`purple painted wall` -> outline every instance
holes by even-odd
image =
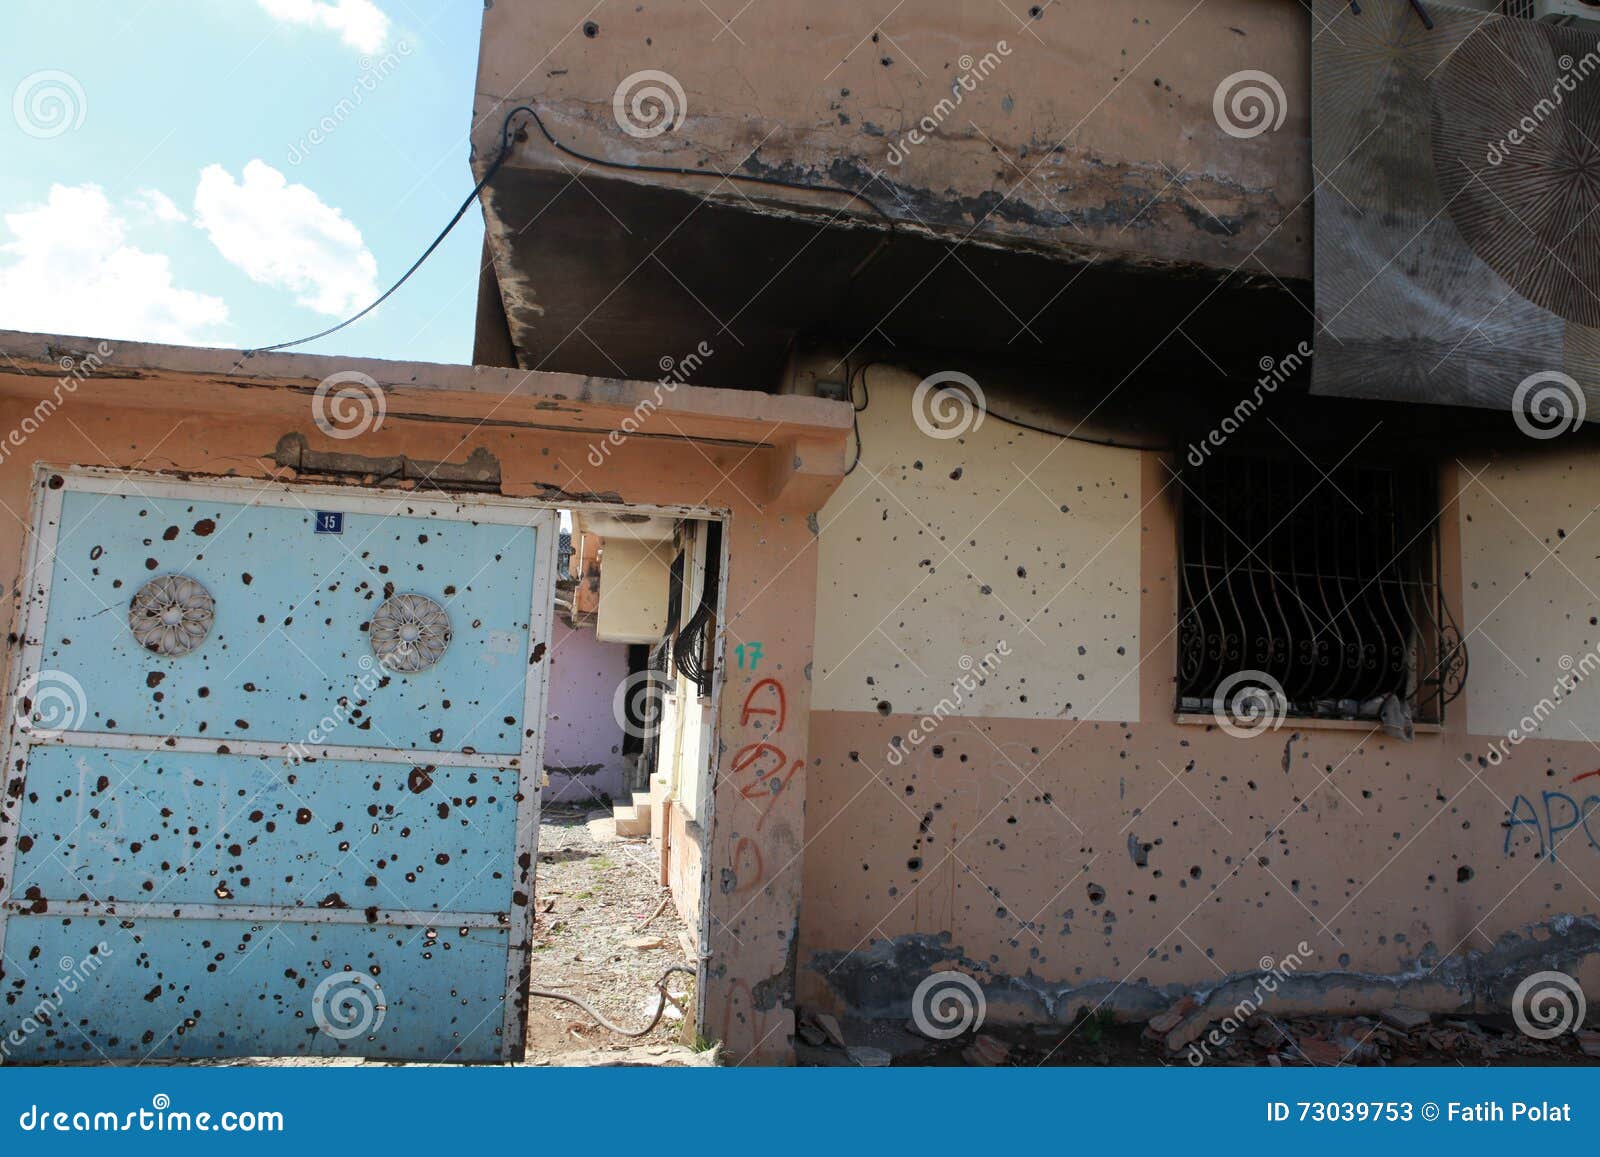
[[[628,675],[627,645],[600,643],[592,627],[574,630],[558,617],[554,628],[544,761],[551,781],[543,796],[545,803],[601,803],[603,794],[621,800],[624,780],[621,748],[624,736],[613,715],[613,697]],[[581,774],[563,774],[558,768],[592,768]]]

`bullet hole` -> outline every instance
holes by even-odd
[[[168,527],[163,533],[162,537],[164,541],[172,541],[176,539],[180,532],[178,526],[174,525]]]
[[[146,685],[150,688],[155,688],[165,679],[165,672],[153,671],[147,674]]]
[[[193,528],[193,532],[198,536],[205,537],[210,535],[215,531],[216,525],[214,520],[208,518],[197,521]]]
[[[1041,19],[1044,11],[1042,6],[1035,5],[1030,7],[1028,11],[1030,18],[1037,20]]]
[[[1197,880],[1201,878],[1202,872],[1201,868],[1198,865],[1190,867],[1189,872],[1190,877]]]
[[[920,857],[912,857],[907,860],[907,866],[909,870],[914,871],[920,870],[922,865],[922,861]]]
[[[152,558],[147,558],[145,561],[146,570],[156,570],[159,564],[156,559]]]
[[[877,702],[876,709],[880,716],[886,716],[890,715],[892,711],[892,707],[889,701],[884,700]]]
[[[312,812],[304,806],[296,810],[295,820],[297,824],[304,825],[309,824],[312,818]]]
[[[585,21],[582,28],[583,34],[586,38],[593,39],[597,37],[599,33],[599,25],[593,21]]]
[[[1026,568],[1022,566],[1018,566],[1016,570],[1017,577],[1026,579],[1027,575]]]
[[[1105,889],[1101,886],[1091,882],[1087,887],[1087,895],[1091,905],[1098,906],[1104,902],[1107,894]]]
[[[421,794],[430,788],[433,782],[429,771],[420,767],[414,767],[408,775],[408,789],[415,794]]]
[[[250,573],[246,572],[241,575],[241,580],[244,585],[250,585],[253,581],[253,577]]]
[[[1475,874],[1473,869],[1467,866],[1463,866],[1458,869],[1457,876],[1457,881],[1461,883],[1467,882],[1473,879]]]
[[[442,729],[437,728],[430,731],[429,735],[430,741],[436,744],[442,742],[444,733]]]

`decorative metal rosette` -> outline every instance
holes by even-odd
[[[431,667],[442,657],[452,638],[452,629],[446,610],[435,601],[419,594],[398,594],[385,601],[374,614],[369,627],[370,644],[375,654],[386,669],[400,673],[416,673]]]
[[[145,584],[133,597],[129,611],[130,628],[140,645],[157,654],[170,657],[179,657],[195,649],[206,638],[214,622],[215,610],[213,597],[202,584],[186,576],[171,574],[158,577]]]

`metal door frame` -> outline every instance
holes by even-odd
[[[553,602],[559,504],[489,495],[293,483],[272,479],[214,477],[178,480],[158,474],[90,467],[54,467],[41,462],[35,466],[27,553],[19,591],[18,644],[13,645],[6,694],[7,722],[2,757],[8,770],[34,746],[52,742],[145,751],[216,751],[216,743],[117,733],[75,732],[36,735],[19,727],[17,709],[19,688],[40,669],[62,502],[68,490],[112,496],[132,494],[147,498],[205,498],[254,506],[296,507],[314,512],[299,496],[326,496],[347,512],[532,526],[547,539],[537,545],[529,633],[543,622],[547,643],[554,616]],[[526,898],[521,914],[510,912],[501,1060],[514,1062],[524,1055],[528,1002],[522,990],[531,961],[534,895],[549,663],[531,664],[523,701],[523,738],[519,756],[490,757],[445,751],[425,753],[437,765],[516,769],[519,789],[511,887],[517,889],[516,866],[528,855]],[[60,910],[90,918],[213,919],[367,924],[364,912],[287,906],[168,905],[143,910],[137,905],[77,902]],[[12,889],[18,831],[26,795],[8,812],[0,812],[0,878]],[[409,761],[416,753],[394,749],[327,745],[317,755],[392,763]],[[473,917],[435,912],[389,911],[378,922],[398,925],[471,924]],[[230,753],[249,756],[285,755],[292,742],[229,742]],[[0,952],[4,951],[11,893],[0,906]],[[456,515],[422,513],[428,507],[465,509]],[[501,926],[491,917],[479,916],[486,926]]]

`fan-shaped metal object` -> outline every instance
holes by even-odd
[[[179,657],[195,649],[208,635],[215,618],[214,599],[203,585],[187,576],[172,574],[158,577],[145,584],[134,596],[129,608],[129,625],[138,643],[152,652],[169,657]]]
[[[1440,190],[1451,218],[1477,256],[1523,297],[1568,321],[1600,327],[1600,293],[1593,283],[1600,257],[1600,86],[1593,75],[1600,67],[1592,38],[1577,31],[1510,19],[1489,21],[1463,42],[1434,80],[1432,120],[1432,151]]]
[[[369,627],[370,645],[385,669],[400,673],[416,673],[431,667],[442,657],[452,638],[452,630],[448,614],[441,605],[426,596],[412,593],[395,595],[383,603],[374,614]]]

